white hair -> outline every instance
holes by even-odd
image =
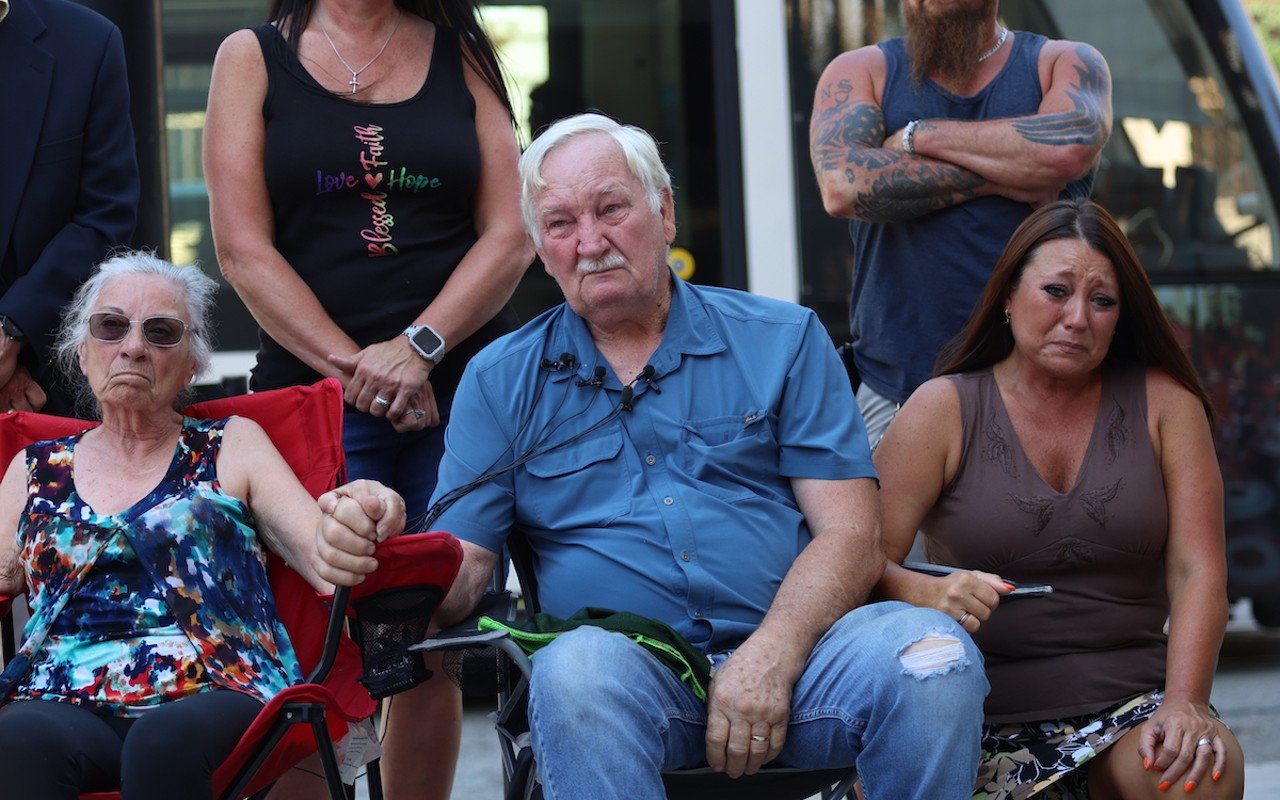
[[[661,160],[656,141],[645,131],[635,126],[623,125],[601,114],[586,113],[560,119],[534,140],[518,160],[521,185],[521,210],[524,226],[536,246],[542,246],[534,202],[538,192],[547,186],[541,174],[542,165],[549,154],[572,138],[592,134],[607,134],[619,145],[631,173],[642,185],[654,213],[660,212],[664,194],[670,194],[672,189],[670,178]]]
[[[175,286],[186,309],[188,346],[197,374],[205,371],[211,362],[212,346],[210,337],[211,315],[218,284],[195,265],[178,266],[159,258],[153,252],[128,250],[119,252],[100,264],[90,278],[82,284],[64,310],[55,348],[56,357],[65,378],[75,390],[81,404],[96,409],[96,401],[79,366],[78,348],[88,337],[88,320],[107,282],[114,278],[133,275],[163,277]],[[179,395],[179,403],[185,399],[183,395]]]

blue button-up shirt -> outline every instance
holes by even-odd
[[[585,605],[629,611],[667,623],[694,644],[712,652],[736,646],[757,628],[792,562],[812,538],[790,485],[791,478],[841,479],[875,477],[866,436],[844,369],[815,313],[802,307],[731,290],[690,285],[673,276],[673,297],[662,342],[650,361],[650,381],[615,376],[597,349],[583,320],[563,304],[485,349],[470,363],[455,395],[435,500],[461,493],[434,526],[498,553],[511,527],[523,528],[533,547],[543,611],[565,618]],[[621,406],[623,384],[634,384],[629,409]],[[592,385],[597,365],[606,368],[602,385]]]

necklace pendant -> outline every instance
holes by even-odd
[[[351,88],[351,94],[355,94],[359,91],[359,87],[358,74],[352,71],[351,79],[348,83]]]

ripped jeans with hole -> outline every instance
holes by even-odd
[[[963,629],[940,612],[889,601],[860,607],[838,620],[816,646],[793,693],[787,742],[774,765],[811,769],[857,766],[866,800],[968,800],[978,765],[983,702],[988,688],[979,652]],[[533,743],[546,798],[664,798],[660,771],[705,766],[705,708],[665,665],[622,635],[584,627],[562,636],[535,657],[529,706]],[[730,653],[716,653],[711,660],[718,666]]]

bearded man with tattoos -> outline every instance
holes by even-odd
[[[901,0],[907,35],[841,54],[825,69],[817,87],[810,127],[811,156],[826,211],[849,221],[855,253],[850,322],[855,363],[861,380],[857,398],[873,447],[906,397],[931,376],[933,364],[942,347],[961,329],[1012,232],[1034,208],[1060,198],[1087,197],[1091,191],[1100,153],[1111,131],[1110,75],[1105,60],[1092,46],[1005,28],[998,20],[999,0]]]

